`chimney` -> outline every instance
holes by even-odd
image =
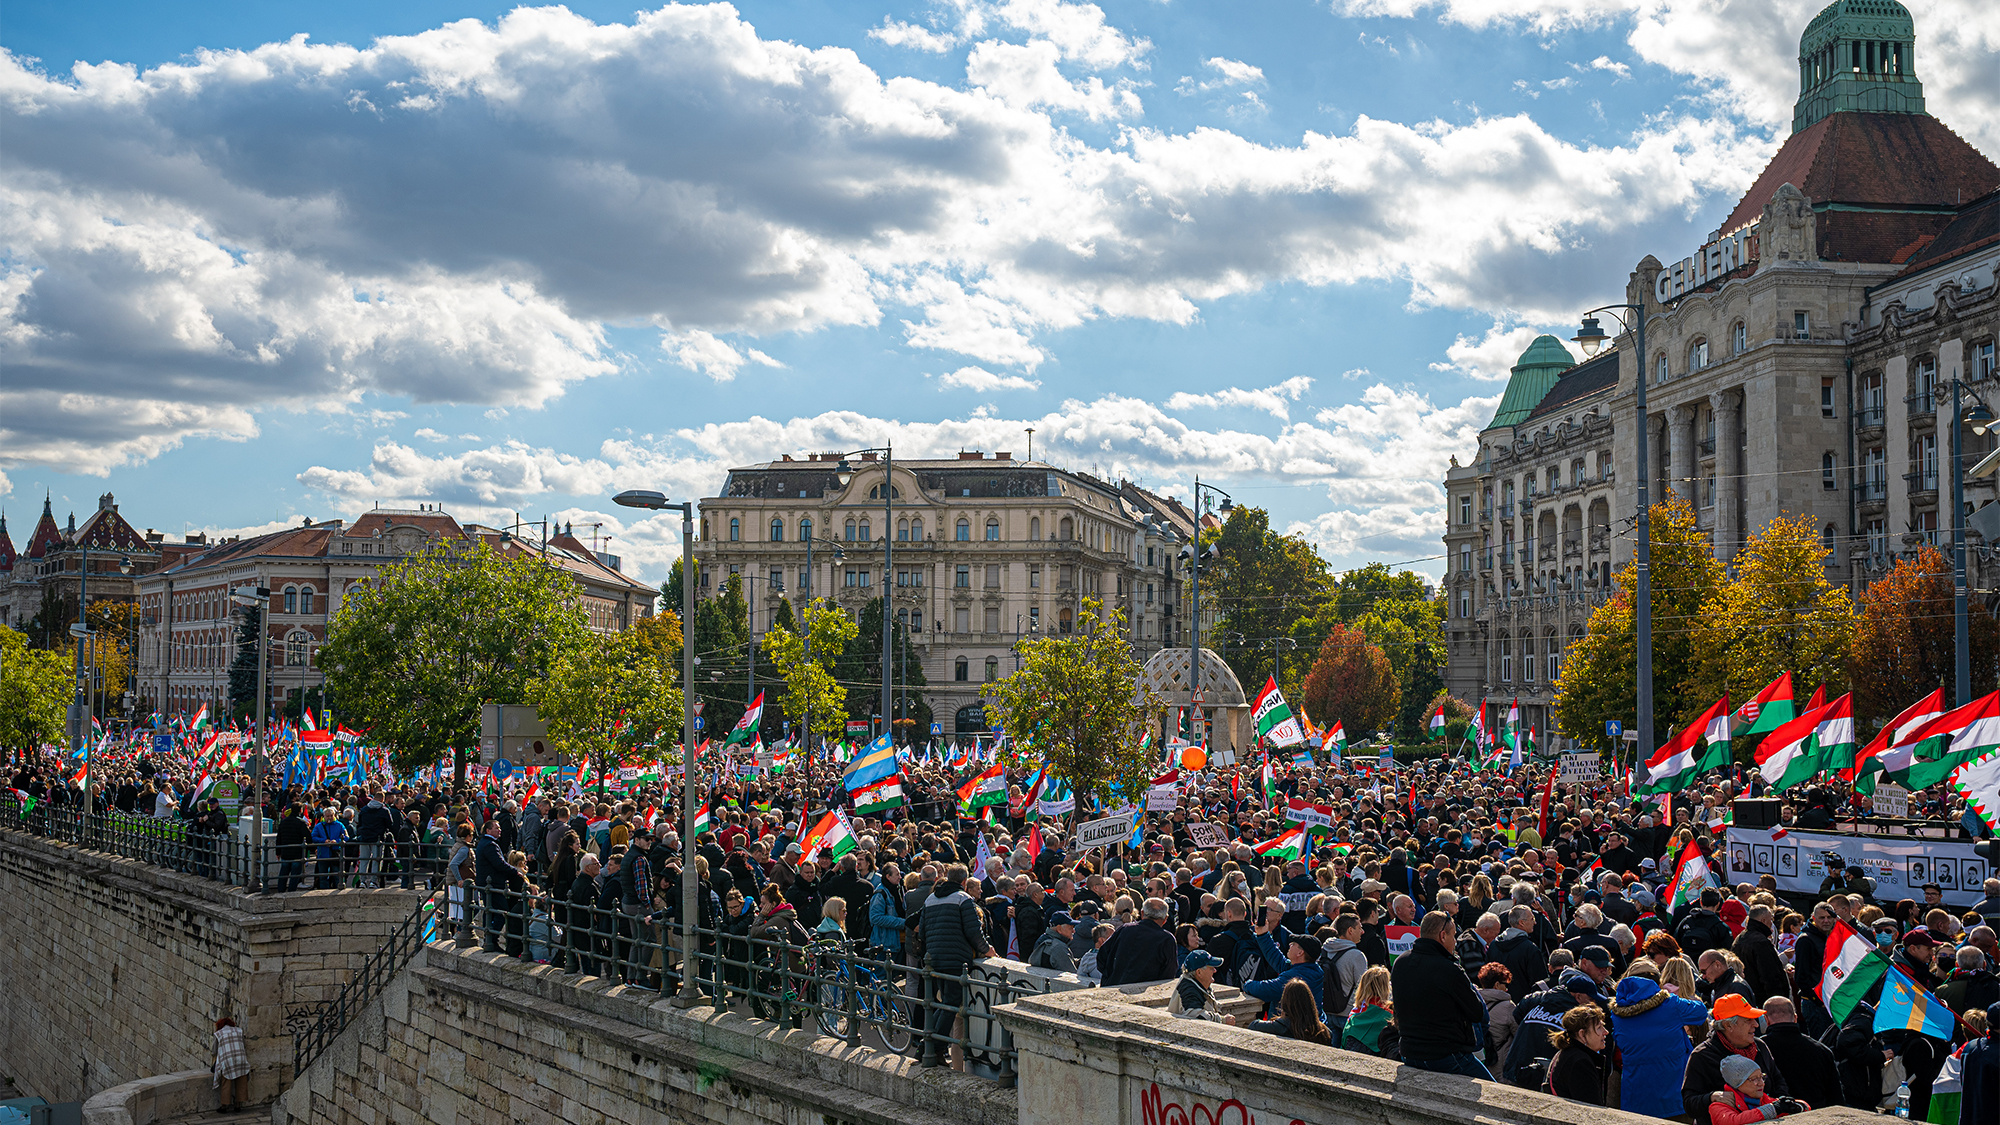
[[[101,495],[98,502],[98,511],[104,511],[108,510],[114,512],[118,510],[112,493],[108,492]]]
[[[963,461],[976,461],[983,460],[983,453],[974,449],[973,451],[960,451],[958,454],[958,460]]]
[[[997,451],[993,456],[996,461],[1010,461],[1012,457],[1011,451]]]
[[[789,454],[782,454],[782,461],[787,462],[791,462],[795,459]]]
[[[861,459],[866,462],[871,462],[877,460],[877,454],[873,452],[865,452],[861,454]]]

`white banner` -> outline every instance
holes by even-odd
[[[1939,885],[1946,905],[1967,907],[1983,898],[1982,882],[1996,873],[1972,849],[1973,841],[1868,835],[1856,836],[1794,830],[1774,842],[1768,829],[1729,828],[1728,883],[1756,882],[1759,875],[1773,874],[1781,891],[1816,895],[1835,865],[1859,864],[1875,883],[1874,897],[1879,901],[1923,900],[1922,886],[1933,881]]]
[[[1872,809],[1877,816],[1900,818],[1908,818],[1908,790],[1899,785],[1888,782],[1880,782],[1871,797]]]
[[[1106,847],[1122,842],[1130,836],[1132,831],[1132,816],[1127,812],[1080,824],[1077,829],[1078,848]]]
[[[1179,805],[1179,789],[1173,785],[1148,789],[1146,804],[1146,812],[1173,812]]]
[[[1187,822],[1186,827],[1190,840],[1195,847],[1204,849],[1224,846],[1227,841],[1227,836],[1222,826],[1207,822]]]
[[[1593,784],[1601,780],[1602,773],[1600,760],[1595,752],[1565,753],[1561,755],[1558,781],[1563,784]]]

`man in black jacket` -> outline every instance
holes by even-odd
[[[1147,898],[1142,906],[1140,920],[1120,928],[1099,952],[1098,963],[1105,987],[1173,979],[1178,975],[1178,955],[1173,934],[1166,926],[1169,915],[1169,906],[1162,898]]]
[[[1434,911],[1422,919],[1418,938],[1391,968],[1392,991],[1404,1062],[1419,1069],[1486,1079],[1493,1077],[1478,1056],[1481,1033],[1474,1028],[1487,1022],[1487,1011],[1453,951],[1456,939],[1455,923],[1448,912]]]
[[[1766,1032],[1763,1041],[1784,1077],[1792,1096],[1818,1109],[1841,1104],[1842,1092],[1834,1054],[1828,1047],[1807,1036],[1798,1022],[1796,1009],[1790,1000],[1778,995],[1765,1003]]]
[[[1508,913],[1508,926],[1487,950],[1487,961],[1504,964],[1512,974],[1508,990],[1517,1004],[1527,996],[1537,982],[1545,978],[1548,972],[1546,958],[1542,948],[1535,938],[1536,915],[1532,906],[1516,905]]]
[[[1773,912],[1769,906],[1757,905],[1749,909],[1743,932],[1737,936],[1732,949],[1743,965],[1742,975],[1749,988],[1753,1002],[1761,1002],[1774,997],[1787,997],[1791,994],[1790,982],[1774,945],[1772,933]],[[1820,1104],[1806,1097],[1809,1104]]]
[[[987,956],[991,949],[984,935],[980,906],[963,888],[968,872],[963,864],[948,865],[923,906],[920,918],[927,964],[942,977],[934,978],[934,1005],[930,1010],[921,1063],[926,1068],[942,1064],[941,1047],[952,1029],[962,998],[962,986],[956,978],[972,960]]]
[[[310,827],[301,814],[303,809],[297,804],[289,804],[276,826],[276,848],[281,863],[277,888],[282,894],[295,891],[301,886],[306,845],[310,836]]]
[[[1707,1118],[1707,1107],[1714,1095],[1725,1090],[1720,1065],[1724,1057],[1733,1054],[1752,1059],[1766,1076],[1765,1095],[1774,1099],[1791,1095],[1791,1091],[1766,1044],[1756,1036],[1757,1020],[1767,1014],[1734,993],[1726,993],[1715,1005],[1711,1013],[1713,1021],[1711,1034],[1689,1057],[1684,1074],[1682,1093],[1684,1111],[1698,1121]]]
[[[1823,902],[1814,906],[1808,924],[1802,929],[1794,949],[1793,961],[1793,982],[1798,1000],[1799,1022],[1807,1034],[1818,1039],[1834,1024],[1816,992],[1824,959],[1827,935],[1833,928],[1835,916],[1831,908]]]
[[[1719,916],[1718,909],[1721,904],[1721,895],[1715,888],[1706,888],[1700,894],[1699,905],[1690,910],[1674,927],[1673,935],[1687,957],[1695,958],[1707,950],[1726,950],[1732,945],[1733,937],[1728,926]]]
[[[578,874],[566,890],[569,907],[564,933],[571,953],[570,964],[572,970],[583,976],[597,975],[597,965],[595,960],[597,927],[592,909],[598,896],[599,859],[594,855],[585,852],[578,866]]]
[[[487,906],[484,923],[484,947],[487,952],[500,952],[500,936],[504,922],[495,905],[496,887],[501,894],[511,884],[511,877],[521,874],[508,861],[499,844],[501,826],[497,819],[490,819],[478,839],[475,848],[475,876],[482,899]]]

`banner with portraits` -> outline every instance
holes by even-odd
[[[1770,829],[1728,829],[1728,881],[1731,886],[1744,882],[1755,884],[1761,875],[1773,875],[1781,892],[1818,894],[1824,878],[1849,864],[1858,864],[1875,883],[1874,897],[1884,904],[1907,898],[1922,903],[1924,884],[1937,883],[1946,905],[1964,908],[1983,898],[1982,883],[1996,872],[1972,850],[1973,841],[1885,835],[1855,835],[1793,830],[1774,840]]]

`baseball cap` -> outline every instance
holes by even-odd
[[[1074,925],[1075,921],[1068,912],[1059,910],[1052,913],[1047,920],[1047,926],[1052,927],[1070,925]]]
[[[1581,993],[1594,997],[1599,995],[1599,985],[1587,975],[1574,969],[1564,970],[1559,980],[1560,986],[1571,993]]]
[[[1765,1014],[1764,1010],[1755,1007],[1739,993],[1725,993],[1716,1002],[1711,1013],[1713,1020],[1723,1020],[1737,1018],[1762,1018]]]
[[[1185,973],[1192,973],[1208,967],[1220,967],[1222,963],[1221,959],[1203,950],[1194,950],[1189,953],[1182,966]]]
[[[1322,951],[1322,943],[1316,938],[1309,935],[1300,934],[1292,936],[1290,944],[1296,944],[1301,946],[1306,955],[1306,963],[1316,963]]]
[[[1933,946],[1937,944],[1933,936],[1926,927],[1919,926],[1913,929],[1902,939],[1905,946],[1917,945],[1922,946]]]
[[[1578,958],[1589,960],[1600,967],[1609,968],[1613,962],[1609,951],[1604,946],[1592,944],[1583,946],[1577,953]]]

